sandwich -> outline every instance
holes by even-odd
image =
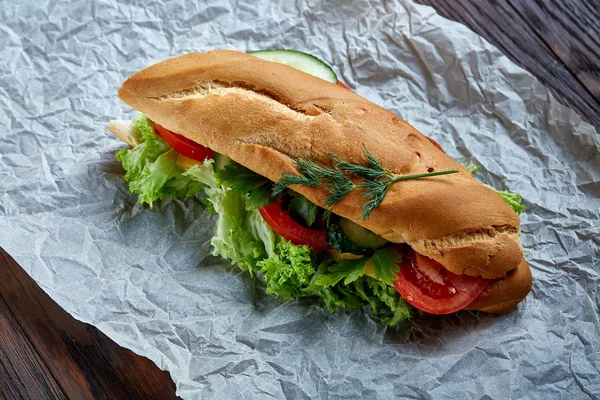
[[[226,50],[190,53],[154,64],[125,80],[117,95],[140,114],[132,121],[110,121],[108,129],[132,147],[118,152],[131,192],[137,194],[139,202],[151,205],[165,198],[196,197],[216,219],[211,251],[264,282],[266,293],[285,299],[311,297],[331,310],[362,308],[376,319],[394,326],[419,313],[446,314],[468,309],[498,314],[514,308],[531,291],[532,277],[520,243],[520,212],[524,207],[518,194],[495,190],[475,179],[470,166],[453,161],[434,140],[425,136],[401,118],[359,96],[342,84],[329,66],[314,57],[301,52],[277,50],[248,53]]]

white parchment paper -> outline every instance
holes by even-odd
[[[597,133],[574,112],[561,105],[536,80],[467,28],[439,17],[432,9],[405,1],[347,0],[247,1],[243,0],[173,1],[9,1],[0,2],[0,243],[52,298],[75,317],[98,327],[116,342],[146,356],[171,373],[181,398],[274,398],[375,399],[394,398],[600,398],[599,282],[600,230],[600,141]],[[287,48],[307,51],[332,64],[342,80],[363,96],[395,112],[438,141],[455,159],[468,158],[484,166],[483,179],[492,185],[520,192],[529,206],[522,217],[522,240],[535,277],[532,294],[515,310],[499,317],[469,312],[424,319],[393,330],[377,325],[360,312],[331,314],[311,302],[281,301],[266,296],[259,284],[208,254],[213,221],[196,201],[164,201],[152,209],[140,207],[128,192],[114,153],[125,146],[105,130],[108,119],[133,117],[133,112],[117,99],[116,90],[127,76],[159,60],[191,51],[203,51],[231,46],[240,50]]]

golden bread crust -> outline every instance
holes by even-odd
[[[279,180],[283,173],[297,173],[293,158],[306,158],[325,164],[331,164],[330,151],[348,162],[364,163],[363,144],[379,160],[386,169],[399,174],[412,174],[453,169],[460,170],[457,174],[405,181],[394,184],[379,207],[365,221],[361,216],[361,205],[364,201],[359,191],[354,191],[335,206],[334,212],[352,220],[393,242],[408,243],[419,253],[434,259],[455,273],[492,278],[502,277],[521,263],[523,254],[519,239],[519,218],[500,196],[473,178],[471,174],[437,148],[423,135],[401,118],[352,92],[281,64],[267,62],[246,54],[233,51],[213,51],[206,53],[192,53],[163,61],[137,73],[125,81],[118,94],[122,100],[166,128],[230,157],[237,162],[274,181]],[[322,206],[327,192],[321,187],[292,187],[311,201]]]
[[[499,279],[491,282],[475,300],[464,309],[469,310],[478,310],[490,313],[500,313],[505,312],[517,306],[527,295],[531,291],[532,283],[532,276],[531,271],[526,261],[523,259],[516,269],[512,270],[503,279]]]

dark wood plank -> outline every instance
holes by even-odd
[[[587,43],[597,42],[599,36],[598,19],[589,12],[589,8],[594,8],[589,1],[536,0],[538,7],[534,9],[531,0],[515,0],[514,4],[509,0],[452,0],[415,0],[419,3],[430,5],[442,16],[462,23],[497,47],[514,62],[528,70],[553,92],[560,102],[574,109],[587,121],[600,128],[600,97],[594,95],[598,82],[599,64],[589,65],[591,60],[597,60],[597,52],[595,57],[589,56],[587,48],[580,52],[560,50],[556,43],[560,43],[564,47],[569,49],[581,47],[580,43],[585,35]],[[539,3],[561,3],[562,7],[548,6],[544,12],[525,11],[517,1],[530,5],[531,10],[540,9]],[[580,26],[575,35],[572,23],[567,30],[565,21],[588,13],[589,17],[577,17],[586,26]],[[586,45],[591,49],[595,48],[593,44]],[[566,7],[570,16],[566,16]],[[594,18],[596,22],[588,22]],[[556,51],[563,55],[557,56]],[[569,8],[563,5],[569,3]],[[544,28],[543,34],[539,31]]]
[[[555,55],[563,62],[570,71],[595,99],[600,99],[600,1],[580,0],[510,0],[511,4],[529,25],[552,50]]]
[[[40,399],[44,398],[63,399],[67,398],[45,364],[35,350],[33,346],[10,311],[4,300],[0,298],[0,399]]]
[[[174,385],[167,372],[161,371],[151,361],[117,345],[94,327],[77,321],[50,299],[4,250],[0,248],[0,298],[7,306],[38,356],[66,396],[75,399],[176,399]],[[45,376],[42,369],[36,372]],[[2,340],[8,340],[3,334]],[[11,345],[18,347],[18,342]]]

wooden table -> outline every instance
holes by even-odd
[[[105,399],[165,399],[176,398],[174,385],[167,373],[160,370],[148,360],[118,346],[95,328],[75,320],[52,301],[4,251],[0,249],[0,398],[14,398],[35,399],[42,398]],[[443,16],[463,23],[498,47],[511,59],[531,72],[556,94],[560,101],[576,110],[587,121],[600,129],[600,2],[589,0],[512,0],[498,1],[476,0],[417,0],[421,3],[431,5]]]
[[[497,47],[514,62],[526,69],[551,90],[562,104],[569,106],[600,131],[600,0],[415,0],[419,3],[433,6],[441,16],[462,23]]]
[[[175,398],[175,386],[167,372],[159,370],[151,361],[117,345],[94,327],[77,321],[56,304],[14,261],[4,250],[0,250],[0,399],[171,399]]]

